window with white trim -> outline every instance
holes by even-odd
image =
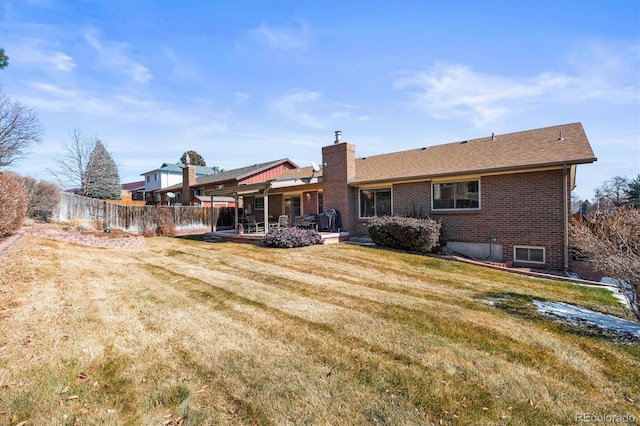
[[[530,246],[514,246],[514,262],[534,263],[539,264],[544,264],[546,255],[544,247]]]
[[[455,210],[474,209],[476,210],[480,208],[480,184],[479,180],[470,180],[468,181],[463,181],[440,183],[434,183],[432,186],[432,210]]]
[[[392,214],[391,196],[391,188],[382,188],[380,189],[361,189],[359,194],[360,196],[360,217],[364,218],[377,216],[390,215]]]

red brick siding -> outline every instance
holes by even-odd
[[[183,179],[183,183],[181,193],[180,201],[185,205],[189,205],[193,195],[191,188],[196,182],[196,170],[195,166],[188,166],[182,169]]]
[[[282,214],[283,208],[283,196],[280,194],[273,195],[269,195],[268,200],[269,198],[269,214],[275,218]]]
[[[317,191],[307,191],[309,192],[304,192],[301,198],[302,208],[302,214],[317,214],[318,210],[317,201]],[[306,197],[308,193],[310,197]]]
[[[430,211],[430,182],[419,182],[415,183],[399,184],[393,186],[392,190],[393,206],[393,213],[396,215],[414,217],[425,217],[429,215]]]
[[[503,260],[513,261],[513,245],[520,245],[546,247],[546,268],[561,270],[564,265],[564,225],[563,192],[563,170],[535,172],[483,177],[480,184],[481,198],[481,210],[466,212],[432,212],[432,217],[442,221],[442,236],[445,241],[458,241],[484,243],[489,243],[492,235],[495,235],[496,243],[503,245]],[[543,267],[535,264],[519,264],[519,266]]]
[[[415,217],[427,217],[430,213],[430,182],[415,182],[417,183],[397,184],[392,186],[393,215]],[[356,236],[366,236],[368,233],[368,219],[358,219],[355,232]],[[380,188],[390,187],[388,185],[381,185]],[[356,213],[359,217],[359,205]]]
[[[344,230],[353,234],[356,232],[356,221],[358,214],[356,207],[357,194],[356,190],[348,185],[348,181],[355,176],[355,146],[344,142],[324,147],[322,149],[323,162],[327,165],[323,167],[323,180],[324,210],[335,209],[340,213]]]

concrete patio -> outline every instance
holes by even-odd
[[[259,244],[264,236],[266,232],[255,232],[239,234],[232,230],[225,230],[223,231],[209,232],[205,234],[205,241],[214,242],[231,242],[255,244]],[[349,241],[351,235],[347,232],[319,232],[324,244],[331,244],[341,242]]]

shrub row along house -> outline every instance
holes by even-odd
[[[244,206],[244,213],[253,215],[265,223],[281,215],[287,215],[291,224],[294,217],[317,214],[330,209],[339,211],[342,230],[353,236],[366,236],[368,221],[374,216],[393,215],[434,218],[442,222],[442,239],[452,251],[483,259],[520,266],[562,270],[569,269],[570,257],[568,234],[571,192],[575,185],[577,164],[592,163],[596,160],[581,123],[574,123],[456,142],[356,159],[356,146],[341,140],[341,132],[336,132],[335,142],[322,148],[321,164],[300,168],[286,158],[198,178],[192,165],[183,168],[183,184],[163,189],[164,193],[180,191],[183,199],[199,196],[212,197],[232,197]]]

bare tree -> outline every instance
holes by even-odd
[[[73,129],[70,133],[70,141],[64,146],[62,155],[55,159],[57,169],[47,169],[59,182],[65,189],[72,190],[78,194],[86,196],[88,192],[89,182],[89,175],[88,171],[91,154],[95,147],[97,139],[85,137],[79,129]]]
[[[12,164],[16,160],[24,157],[27,153],[28,147],[34,143],[40,142],[41,129],[37,114],[31,109],[17,102],[13,102],[0,91],[0,167],[5,167]]]
[[[95,137],[91,138],[84,136],[80,130],[75,129],[70,132],[70,140],[64,147],[64,153],[55,160],[57,168],[48,170],[59,182],[63,187],[80,195],[94,198],[107,199],[120,199],[121,194],[119,174],[115,163],[101,141]]]
[[[596,268],[615,280],[628,302],[636,318],[640,321],[640,210],[627,207],[622,207],[615,211],[587,216],[583,220],[574,222],[571,227],[571,238],[573,245],[594,261]]]
[[[601,209],[606,210],[614,209],[627,203],[628,181],[627,177],[616,176],[604,182],[601,187],[596,190],[596,194],[599,198],[601,206]]]
[[[21,182],[24,187],[28,197],[28,202],[26,214],[28,218],[43,222],[50,222],[56,209],[61,201],[61,192],[59,187],[55,184],[41,180],[37,181],[31,177],[15,176]]]

